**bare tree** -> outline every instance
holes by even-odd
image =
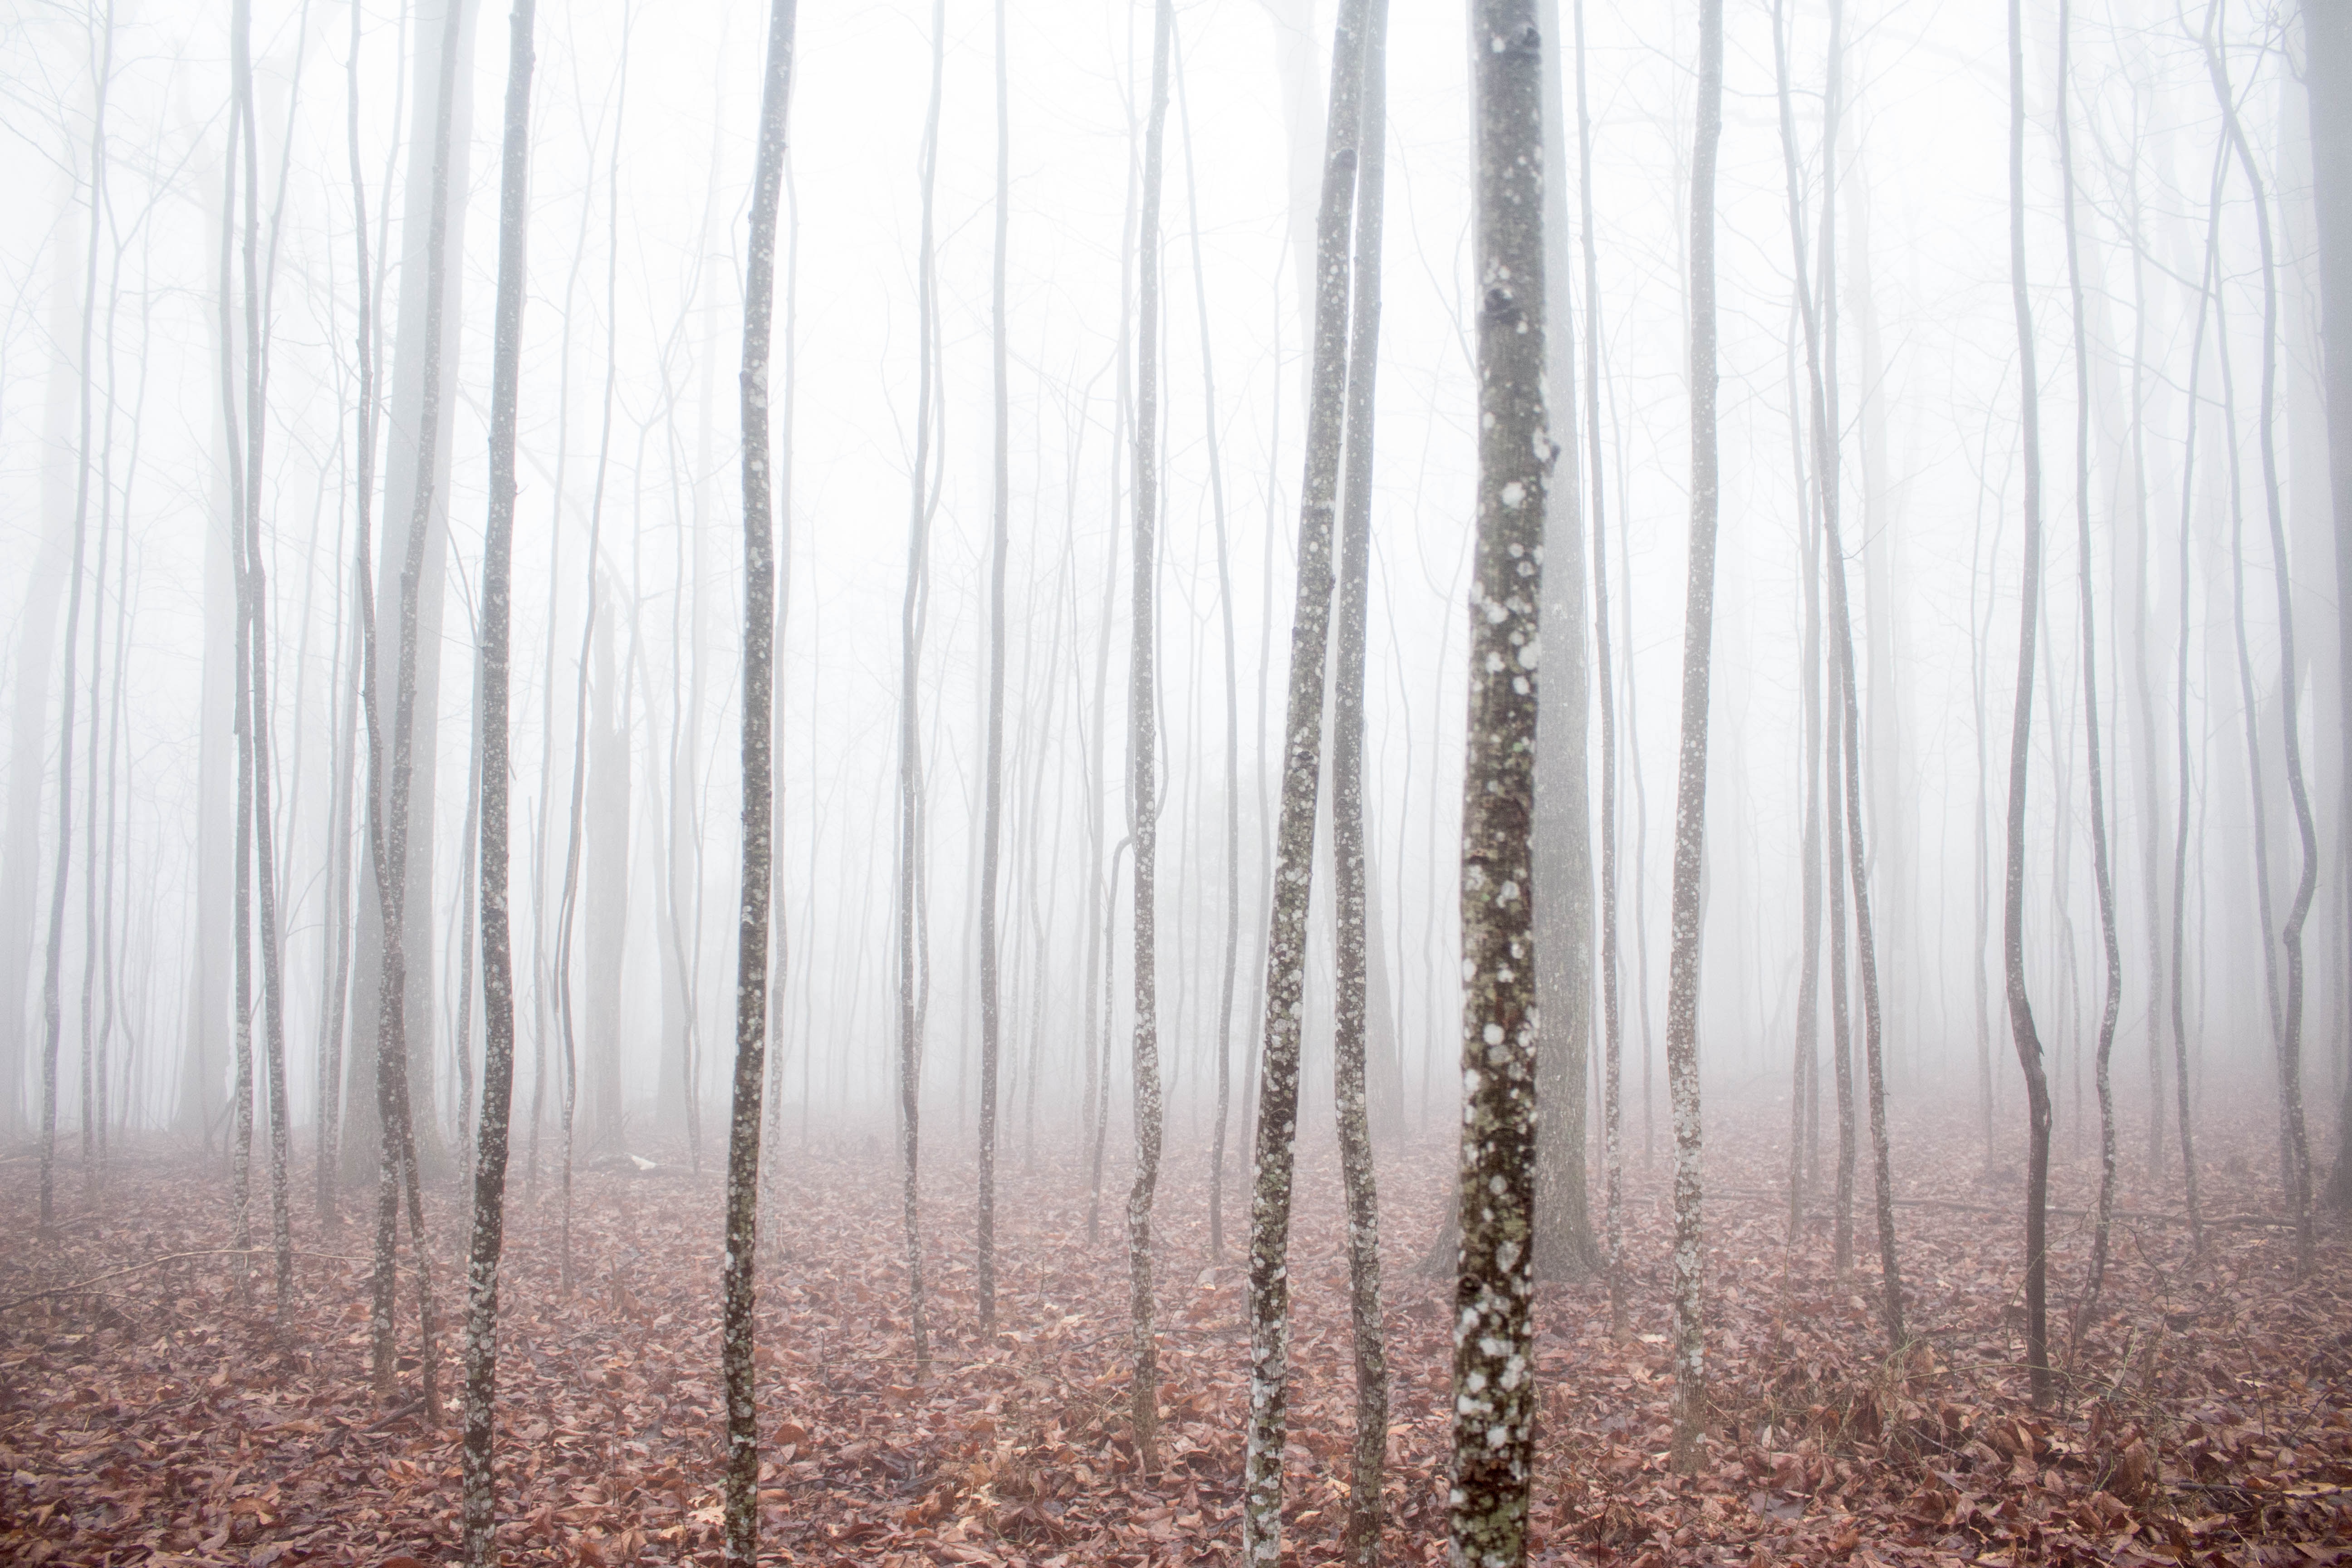
[[[1280,1558],[1282,1480],[1289,1375],[1288,1247],[1306,959],[1333,578],[1333,543],[1348,377],[1349,242],[1360,161],[1360,108],[1367,0],[1343,0],[1335,25],[1322,178],[1316,226],[1314,323],[1278,825],[1276,833],[1254,1163],[1250,1252],[1251,1384],[1243,1508],[1243,1558],[1251,1564],[1272,1563]]]
[[[511,569],[522,315],[526,285],[530,90],[534,59],[535,0],[514,0],[509,23],[509,62],[505,105],[490,428],[490,500],[486,529],[476,699],[481,736],[478,861],[481,959],[486,1034],[480,1123],[476,1148],[466,1342],[465,1432],[461,1460],[464,1547],[469,1568],[491,1568],[496,1563],[493,1425],[496,1408],[497,1334],[514,1054],[514,993],[509,902],[509,732]]]
[[[1667,1062],[1676,1144],[1673,1265],[1674,1464],[1689,1474],[1702,1463],[1706,1410],[1704,1342],[1700,1307],[1702,1208],[1700,1105],[1696,1037],[1710,669],[1719,489],[1717,430],[1715,184],[1722,122],[1722,0],[1701,0],[1699,91],[1690,184],[1689,282],[1692,513],[1685,626],[1681,724],[1673,866]]]
[[[1532,0],[1476,0],[1471,11],[1479,443],[1460,889],[1465,994],[1462,1046],[1464,1110],[1457,1182],[1461,1241],[1454,1301],[1450,1537],[1454,1562],[1511,1566],[1526,1558],[1535,1413],[1533,1320],[1538,1019],[1531,900],[1543,541],[1553,447],[1545,406],[1544,77],[1551,68]]]
[[[2027,1354],[2034,1403],[2046,1404],[2052,1390],[2046,1306],[2046,1230],[2052,1108],[2040,1041],[2024,981],[2023,928],[2026,792],[2031,749],[2034,647],[2040,590],[2042,545],[2040,438],[2033,330],[2026,265],[2024,168],[2024,64],[2020,0],[2009,0],[2011,237],[2012,297],[2017,326],[2024,483],[2022,587],[2007,812],[2003,943],[2007,999],[2013,1039],[2026,1081],[2029,1103],[2029,1154],[2025,1215]]]
[[[48,918],[43,1000],[44,1015],[42,1141],[40,1158],[40,1230],[46,1235],[54,1230],[54,1172],[58,1100],[57,1073],[62,1026],[61,991],[64,930],[72,847],[72,760],[77,708],[76,674],[92,462],[91,350],[96,311],[98,240],[104,210],[103,184],[106,171],[105,108],[112,70],[115,9],[109,0],[96,68],[89,181],[89,215],[78,350],[79,433],[77,447],[77,471],[58,730],[58,847]]]
[[[1135,446],[1129,717],[1129,796],[1135,852],[1133,881],[1134,997],[1133,1091],[1137,1163],[1127,1207],[1134,1366],[1130,1409],[1139,1468],[1147,1476],[1157,1472],[1158,1367],[1151,1223],[1162,1137],[1157,988],[1156,903],[1157,778],[1155,769],[1157,501],[1159,486],[1160,213],[1173,19],[1172,0],[1157,0],[1139,229],[1138,387]]]
[[[1380,321],[1384,172],[1387,0],[1368,0],[1362,43],[1350,337],[1349,347],[1332,752],[1332,816],[1338,932],[1334,1053],[1335,1099],[1347,1208],[1352,1339],[1356,1381],[1355,1436],[1345,1544],[1351,1561],[1370,1568],[1378,1562],[1389,1405],[1389,1380],[1381,1304],[1377,1175],[1367,1097],[1366,1027],[1368,1005],[1367,859],[1363,806],[1365,665],[1370,584],[1371,502]]]
[[[771,516],[769,377],[779,198],[785,153],[797,0],[772,0],[746,275],[744,349],[740,384],[745,566],[742,734],[742,861],[738,965],[736,1043],[728,1174],[722,1356],[728,1406],[728,1461],[725,1489],[727,1561],[749,1568],[757,1558],[759,1454],[754,1354],[757,1222],[763,1058],[767,1046],[767,974],[775,814],[772,782],[775,570]]]
[[[1004,590],[1011,500],[1009,444],[1011,420],[1006,312],[1006,274],[1010,200],[1009,89],[1004,0],[996,0],[994,11],[997,143],[991,340],[993,401],[992,525],[989,574],[989,651],[980,895],[981,1076],[976,1265],[980,1325],[983,1338],[992,1338],[995,1326],[995,1181],[1001,1020],[998,891],[1002,812],[1004,663]]]

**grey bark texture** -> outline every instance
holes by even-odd
[[[1157,633],[1156,538],[1159,477],[1160,213],[1173,19],[1172,0],[1157,0],[1139,229],[1138,360],[1129,707],[1129,784],[1135,847],[1133,925],[1134,960],[1133,1111],[1138,1159],[1127,1205],[1130,1322],[1134,1358],[1131,1417],[1139,1468],[1146,1477],[1156,1473],[1158,1388],[1152,1216],[1162,1138],[1156,956],[1157,721],[1155,716]]]
[[[748,1568],[757,1560],[759,1454],[754,1349],[758,1181],[764,1066],[774,826],[773,754],[776,564],[773,544],[769,385],[779,204],[787,132],[797,0],[774,0],[772,9],[746,268],[745,321],[740,391],[745,584],[741,727],[741,867],[735,1048],[729,1151],[721,1354],[728,1408],[728,1460],[725,1482],[726,1561]]]
[[[1533,0],[1476,0],[1471,8],[1479,469],[1473,566],[1460,909],[1465,989],[1462,1044],[1463,1117],[1457,1181],[1461,1240],[1454,1310],[1450,1552],[1456,1568],[1511,1568],[1527,1558],[1536,1405],[1532,1310],[1540,1020],[1532,891],[1545,519],[1555,453],[1545,406],[1544,79],[1552,67]]]
[[[490,493],[485,537],[476,694],[481,739],[478,851],[480,945],[486,1037],[479,1129],[474,1137],[473,1205],[468,1252],[461,1499],[462,1543],[469,1568],[493,1568],[497,1562],[493,1437],[496,1405],[497,1336],[515,1036],[509,875],[511,569],[522,315],[526,289],[530,89],[534,58],[535,0],[515,0],[509,20],[509,55],[503,130],[490,422]]]
[[[1569,262],[1567,118],[1557,52],[1543,78],[1546,376],[1567,439],[1557,446],[1562,472],[1547,494],[1543,622],[1549,629],[1544,708],[1538,719],[1536,783],[1536,875],[1533,895],[1541,1031],[1538,1095],[1544,1108],[1538,1133],[1537,1270],[1547,1280],[1582,1277],[1599,1261],[1590,1219],[1587,1133],[1592,1004],[1594,910],[1591,846],[1583,519],[1576,442],[1574,279]],[[1558,0],[1538,0],[1538,25],[1556,47],[1561,37]]]
[[[2024,67],[2020,0],[2009,0],[2011,237],[2012,297],[2018,333],[2023,468],[2023,574],[2007,810],[2003,941],[2005,982],[2011,1032],[2028,1089],[2029,1140],[2025,1226],[2027,1354],[2033,1403],[2045,1404],[2052,1392],[2047,1322],[2046,1233],[2052,1108],[2040,1040],[2025,987],[2023,934],[2026,795],[2031,748],[2034,650],[2042,554],[2041,467],[2037,377],[2025,243],[2024,132]]]
[[[1723,23],[1721,0],[1701,0],[1700,71],[1690,190],[1689,281],[1691,438],[1691,517],[1673,866],[1666,1054],[1675,1147],[1673,1267],[1674,1466],[1684,1474],[1694,1473],[1703,1460],[1706,1405],[1700,1293],[1702,1226],[1700,1090],[1696,1038],[1711,652],[1719,494],[1715,251],[1715,185],[1722,121]]]
[[[1345,1192],[1356,1397],[1354,1445],[1344,1544],[1349,1561],[1367,1568],[1378,1563],[1390,1385],[1381,1300],[1377,1176],[1367,1076],[1368,1012],[1373,991],[1367,957],[1378,934],[1369,930],[1367,842],[1363,795],[1366,649],[1370,585],[1371,509],[1381,300],[1384,170],[1387,0],[1368,0],[1362,46],[1350,339],[1349,348],[1332,748],[1332,808],[1337,925],[1334,1095]]]
[[[1342,0],[1335,23],[1321,187],[1316,225],[1314,320],[1278,821],[1276,833],[1255,1138],[1249,1267],[1250,1396],[1243,1501],[1243,1556],[1250,1565],[1278,1562],[1289,1370],[1289,1282],[1287,1266],[1306,964],[1332,594],[1334,538],[1348,374],[1349,246],[1357,182],[1367,0]]]

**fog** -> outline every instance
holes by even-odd
[[[1694,1136],[1782,1131],[1709,1169],[1709,1189],[1773,1188],[1811,1105],[1814,1174],[1838,1134],[1820,1067],[1847,1047],[1862,1097],[1865,983],[1897,1173],[1906,1142],[1964,1134],[1988,1171],[2025,1159],[2028,1094],[2011,986],[2031,1002],[2057,1138],[2077,1158],[2097,1140],[2110,973],[2115,1138],[2153,1184],[2194,1117],[2334,1163],[2352,1028],[2337,558],[2350,492],[2313,119],[2321,89],[2295,8],[2028,0],[2019,228],[2012,230],[2010,21],[2001,6],[1839,0],[1732,5],[1712,255],[1719,456],[1695,973]],[[802,7],[792,48],[770,408],[777,622],[763,1202],[821,1151],[958,1183],[982,1137],[984,829],[992,764],[1003,789],[992,937],[1003,1060],[994,1160],[1034,1164],[1105,1142],[1115,1195],[1135,1163],[1135,551],[1139,482],[1155,506],[1156,1069],[1171,1171],[1196,1182],[1218,1150],[1226,1235],[1250,1213],[1313,389],[1318,206],[1335,8],[1311,0],[1192,0],[1173,8],[1163,154],[1150,170],[1154,8],[966,1]],[[383,1158],[376,1125],[383,918],[370,825],[389,809],[400,586],[421,478],[404,1041],[419,1162],[446,1214],[478,1137],[492,1015],[482,952],[478,647],[493,510],[503,105],[509,34],[494,6],[445,31],[443,0],[255,0],[247,134],[226,9],[14,5],[1,21],[0,700],[11,718],[0,859],[0,1124],[63,1187],[116,1151],[202,1152],[205,1179],[261,1193],[274,1110],[302,1164],[337,1148],[315,1202],[366,1205]],[[768,16],[713,4],[551,7],[537,18],[513,389],[511,671],[503,757],[510,886],[514,1161],[724,1170],[746,915],[741,382]],[[1672,1156],[1669,979],[1693,602],[1693,126],[1703,94],[1701,8],[1546,3],[1544,617],[1532,857],[1546,1082],[1575,1084],[1575,1221]],[[1477,53],[1457,6],[1400,6],[1385,24],[1385,231],[1378,247],[1376,436],[1345,454],[1370,477],[1361,837],[1370,1126],[1384,1160],[1452,1178],[1449,1130],[1465,1114],[1465,805],[1481,488]],[[1333,910],[1332,718],[1320,722],[1322,782],[1293,1071],[1299,1139],[1334,1138],[1334,1028],[1351,986]],[[239,894],[241,670],[265,665],[273,914]],[[454,37],[436,467],[419,468],[439,52]],[[1850,603],[1860,831],[1822,815],[1841,728],[1823,459]],[[258,542],[262,658],[242,665],[238,529]],[[1604,1147],[1604,1061],[1622,1051],[1622,1152]],[[2013,853],[2020,968],[2005,974],[2003,870]],[[1000,483],[1005,533],[1001,665],[991,618]],[[1867,924],[1839,930],[1849,980],[1819,941],[1865,889]],[[362,713],[361,618],[373,616],[374,715]],[[1003,686],[1000,763],[988,744],[992,668]],[[1145,272],[1156,273],[1156,337],[1140,342]]]

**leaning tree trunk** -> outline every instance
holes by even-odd
[[[2018,338],[2023,466],[2023,572],[2007,811],[2003,946],[2007,998],[2013,1039],[2026,1082],[2029,1104],[2029,1153],[2025,1218],[2027,1353],[2033,1403],[2046,1405],[2053,1387],[2048,1342],[2046,1236],[2052,1106],[2038,1034],[2025,987],[2023,931],[2026,793],[2031,749],[2034,649],[2041,574],[2041,468],[2037,376],[2025,246],[2024,133],[2024,64],[2020,0],[2009,0],[2011,237],[2012,296]]]
[[[1322,185],[1317,220],[1315,312],[1284,746],[1284,765],[1272,888],[1252,1194],[1249,1289],[1251,1378],[1243,1509],[1243,1556],[1248,1565],[1279,1561],[1289,1368],[1289,1283],[1287,1262],[1307,928],[1333,577],[1333,533],[1348,376],[1349,247],[1354,210],[1367,0],[1342,0],[1335,24]]]
[[[1706,1405],[1700,1293],[1702,1212],[1700,1094],[1696,1036],[1715,555],[1719,506],[1716,370],[1715,195],[1717,156],[1722,130],[1722,0],[1701,0],[1699,93],[1691,175],[1689,263],[1692,514],[1685,612],[1680,742],[1673,864],[1667,1060],[1675,1141],[1673,1292],[1675,1391],[1672,1462],[1684,1474],[1695,1473],[1703,1458]]]
[[[1145,1476],[1155,1474],[1158,1382],[1151,1221],[1160,1153],[1162,1109],[1158,1051],[1155,910],[1156,841],[1156,506],[1158,492],[1159,217],[1173,18],[1172,0],[1157,0],[1139,234],[1138,390],[1135,448],[1129,721],[1129,798],[1134,816],[1135,867],[1133,879],[1134,999],[1133,1099],[1137,1163],[1127,1207],[1134,1366],[1130,1409],[1139,1468]]]
[[[2106,982],[2095,1055],[2095,1080],[2100,1116],[2101,1174],[2091,1259],[2075,1322],[2087,1324],[2101,1290],[2107,1262],[2116,1175],[2116,1131],[2110,1066],[2121,998],[2120,954],[2107,828],[2096,672],[2089,460],[2091,406],[2090,366],[2076,213],[2071,126],[2067,103],[2071,40],[2071,0],[2058,0],[2057,117],[2076,397],[2075,488],[2083,682],[2092,844]]]
[[[1475,0],[1472,11],[1479,444],[1460,892],[1465,994],[1462,1051],[1465,1099],[1457,1179],[1461,1243],[1454,1300],[1450,1536],[1454,1562],[1510,1565],[1527,1556],[1535,1414],[1533,1306],[1538,1032],[1531,888],[1543,537],[1553,448],[1546,416],[1543,106],[1549,60],[1532,0]]]
[[[1383,204],[1387,0],[1369,0],[1362,45],[1351,332],[1349,350],[1332,754],[1332,819],[1338,925],[1333,1089],[1346,1197],[1356,1397],[1354,1449],[1344,1543],[1350,1562],[1373,1568],[1379,1554],[1390,1390],[1381,1292],[1377,1177],[1367,1097],[1367,864],[1363,802],[1364,708]]]
[[[997,886],[1000,869],[1005,649],[1004,594],[1009,539],[1010,486],[1009,452],[1010,418],[1006,298],[1010,164],[1005,0],[997,0],[994,7],[997,140],[991,352],[993,419],[992,534],[989,576],[989,652],[980,887],[981,1093],[979,1125],[976,1270],[980,1328],[984,1342],[992,1342],[995,1328],[995,1180],[1001,1039],[1000,967]]]
[[[754,1346],[755,1264],[763,1058],[767,1045],[767,980],[775,821],[772,774],[776,564],[772,543],[769,375],[778,213],[787,129],[797,0],[773,0],[752,202],[740,393],[746,584],[741,722],[742,852],[735,1056],[729,1152],[721,1353],[727,1404],[728,1461],[725,1482],[726,1561],[748,1568],[757,1558],[759,1455]]]
[[[478,876],[485,1045],[479,1129],[471,1141],[476,1155],[468,1264],[461,1496],[463,1545],[469,1568],[492,1568],[497,1562],[492,1460],[499,1293],[514,1058],[514,995],[509,900],[509,729],[511,573],[521,322],[525,290],[530,122],[535,0],[513,0],[504,125],[490,428],[490,495],[485,538],[477,690],[479,731]]]

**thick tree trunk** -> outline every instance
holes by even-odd
[[[528,188],[535,0],[514,0],[509,21],[509,62],[505,102],[490,426],[490,495],[485,538],[476,698],[479,732],[478,869],[481,960],[486,1035],[479,1130],[474,1137],[473,1207],[468,1255],[461,1497],[463,1543],[468,1568],[493,1568],[496,1563],[493,1426],[496,1410],[497,1336],[514,1056],[514,991],[509,900],[509,729],[511,569],[522,315],[527,279]]]
[[[2026,792],[2032,738],[2032,709],[2042,553],[2041,467],[2037,377],[2025,242],[2024,133],[2024,62],[2020,0],[2009,0],[2011,236],[2012,295],[2018,338],[2024,479],[2022,584],[2007,809],[2003,942],[2006,991],[2012,1037],[2025,1079],[2029,1102],[2029,1142],[2025,1224],[2027,1357],[2034,1404],[2046,1404],[2052,1392],[2047,1320],[2046,1231],[2052,1109],[2040,1040],[2025,986],[2023,938]]]
[[[1289,1368],[1289,1280],[1287,1264],[1307,950],[1333,577],[1333,538],[1348,374],[1349,240],[1357,183],[1366,0],[1342,0],[1335,24],[1322,182],[1316,227],[1314,325],[1278,826],[1276,835],[1254,1165],[1250,1252],[1251,1386],[1243,1506],[1243,1560],[1253,1566],[1279,1561]]]
[[[2305,37],[2305,81],[2311,127],[2326,411],[2326,440],[2336,545],[2336,603],[2352,605],[2352,10],[2319,0],[2305,0],[2301,8]],[[2339,784],[2337,875],[2352,889],[2352,616],[2338,616],[2338,723],[2344,748]],[[2326,1194],[2333,1208],[2352,1208],[2352,1075],[2348,1075],[2338,1119],[2338,1149]],[[2352,954],[2339,954],[2347,973],[2352,973]]]
[[[1454,1562],[1515,1566],[1527,1555],[1535,1413],[1533,1314],[1539,1018],[1531,890],[1545,525],[1554,451],[1545,407],[1544,78],[1552,68],[1532,0],[1475,0],[1471,12],[1479,445],[1460,891],[1465,993],[1461,1061],[1465,1099],[1457,1179],[1461,1243],[1454,1301],[1450,1534]]]

